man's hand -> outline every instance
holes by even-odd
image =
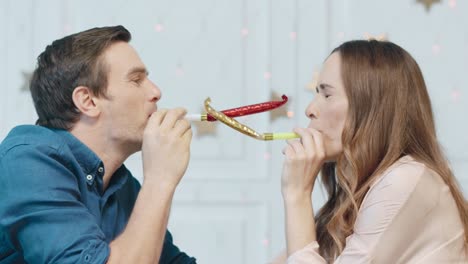
[[[187,110],[180,108],[166,110],[164,109],[153,113],[149,120],[143,136],[142,150],[144,181],[154,183],[160,186],[176,189],[175,188],[186,171],[188,165],[190,154],[190,146],[192,135],[191,126],[189,122],[183,118]]]
[[[190,144],[192,136],[190,123],[182,119],[186,112],[183,108],[179,108],[171,110],[163,110],[152,113],[144,132],[142,147],[144,182],[139,193],[129,221],[123,233],[110,243],[111,253],[107,263],[158,263],[162,252],[173,194],[177,185],[187,169],[190,153]]]

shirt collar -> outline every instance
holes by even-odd
[[[103,195],[108,197],[117,191],[122,188],[122,187],[127,181],[130,173],[129,172],[125,165],[122,165],[114,174],[110,180],[109,184],[107,188],[104,193],[105,194]],[[102,183],[101,181],[101,186],[103,186]],[[102,188],[100,191],[102,192]]]
[[[103,167],[103,164],[100,158],[88,147],[72,134],[68,131],[59,129],[53,129],[53,131],[62,137],[65,141],[71,151],[82,168],[86,175],[91,174],[98,172],[98,168]]]
[[[96,177],[100,193],[108,196],[112,194],[118,190],[124,185],[127,180],[129,176],[129,172],[127,168],[122,164],[112,176],[109,185],[105,191],[103,191],[103,176],[105,171],[103,163],[101,159],[87,146],[72,134],[68,131],[59,129],[54,129],[54,132],[58,134],[63,137],[66,143],[87,176],[89,175],[94,176],[87,180],[88,184],[92,185]]]

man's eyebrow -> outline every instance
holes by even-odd
[[[127,73],[126,76],[129,77],[136,74],[143,74],[148,75],[149,73],[145,67],[135,67],[131,68]]]

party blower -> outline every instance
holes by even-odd
[[[211,116],[215,119],[236,130],[246,135],[254,138],[259,140],[270,141],[268,140],[288,139],[299,138],[300,136],[296,133],[291,132],[281,133],[264,133],[260,134],[251,128],[247,126],[228,116],[224,113],[220,111],[215,110],[210,104],[212,100],[208,97],[204,102],[205,110],[207,114]],[[283,100],[287,101],[287,97],[283,94]]]
[[[254,114],[272,110],[277,108],[283,105],[288,101],[288,97],[286,95],[282,95],[282,101],[272,101],[255,104],[224,110],[220,111],[225,115],[229,117],[237,117]],[[212,122],[218,120],[208,113],[204,113],[202,114],[188,114],[183,118],[189,121],[205,121]]]

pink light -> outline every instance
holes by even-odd
[[[451,94],[452,100],[453,102],[458,103],[460,99],[461,95],[461,92],[457,89],[453,89],[455,90],[452,90]]]
[[[434,55],[438,55],[439,54],[441,50],[441,46],[438,44],[434,44],[432,47],[432,51]]]
[[[264,155],[264,159],[266,160],[270,160],[271,158],[271,154],[269,152],[265,152]]]
[[[293,39],[293,41],[297,39],[297,32],[293,31],[294,32],[290,32],[290,37],[292,41]]]
[[[345,35],[345,32],[341,32],[343,31],[339,32],[338,33],[337,35],[340,40],[344,39]]]
[[[63,28],[63,32],[66,34],[70,33],[72,29],[71,25],[67,23],[68,24],[65,24]]]
[[[249,35],[249,30],[247,28],[243,28],[242,27],[241,32],[242,37],[247,37],[248,33]]]
[[[161,24],[159,23],[154,26],[154,30],[157,32],[162,32],[164,30],[164,26]]]
[[[453,9],[456,8],[457,3],[456,0],[449,0],[449,7]]]
[[[268,246],[270,243],[271,242],[267,239],[263,239],[262,242],[262,243],[264,246]]]
[[[293,118],[294,116],[294,112],[292,111],[287,111],[287,114],[288,118]]]
[[[264,73],[264,79],[268,80],[271,79],[272,75],[271,72],[268,71]]]
[[[177,65],[176,71],[176,75],[180,77],[181,76],[183,76],[185,72],[183,68],[181,68],[183,67],[179,65],[178,67]]]

